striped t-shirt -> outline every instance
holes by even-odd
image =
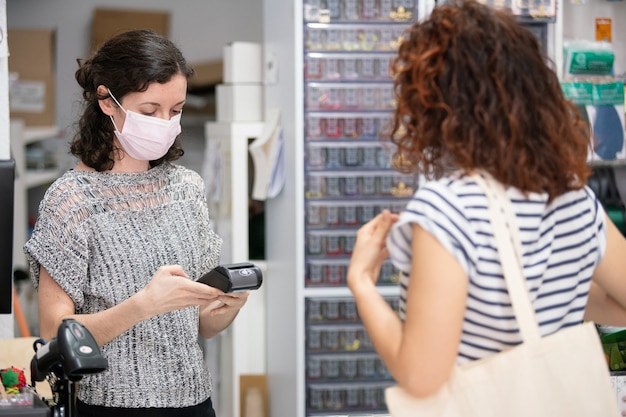
[[[417,223],[436,238],[456,259],[467,274],[469,281],[467,302],[457,363],[461,364],[490,355],[522,342],[511,307],[496,248],[496,243],[489,220],[486,197],[479,185],[469,176],[453,175],[423,184],[408,204],[390,233],[387,243],[391,259],[401,275],[400,317],[405,318],[406,293],[411,265],[412,224]],[[546,335],[582,322],[592,275],[606,248],[606,235],[604,211],[591,190],[586,188],[566,193],[547,204],[547,194],[529,194],[526,198],[518,189],[508,188],[507,193],[513,204],[521,239],[524,274],[542,334]]]

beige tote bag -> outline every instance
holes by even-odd
[[[522,274],[519,237],[512,208],[503,186],[488,174],[482,172],[473,176],[486,193],[489,201],[489,211],[507,286],[524,343],[513,348],[463,366],[456,366],[450,379],[434,396],[423,399],[414,398],[398,386],[387,387],[385,394],[387,405],[392,417],[613,417],[619,416],[616,394],[611,385],[609,371],[595,326],[590,322],[563,330],[545,337],[541,337]]]

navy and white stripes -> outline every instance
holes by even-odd
[[[387,243],[393,263],[401,272],[401,289],[400,314],[403,319],[411,264],[412,223],[417,223],[436,238],[444,248],[452,254],[466,272],[469,280],[467,304],[458,356],[459,364],[484,357],[520,343],[521,339],[512,310],[501,269],[487,209],[487,199],[482,190],[471,177],[456,175],[425,183],[415,194],[391,232]],[[547,195],[530,193],[526,196],[517,189],[509,188],[507,193],[513,204],[522,245],[524,274],[542,334],[549,334],[582,321],[592,274],[606,247],[606,236],[604,211],[589,188],[563,194],[547,205]]]

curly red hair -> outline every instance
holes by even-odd
[[[552,69],[536,37],[527,29],[520,25],[510,13],[490,8],[474,0],[437,6],[427,19],[412,26],[401,44],[392,68],[397,105],[393,121],[391,140],[397,147],[394,160],[396,168],[403,172],[419,172],[429,177],[439,177],[448,169],[472,170],[485,169],[502,183],[518,188],[525,192],[547,192],[551,199],[569,190],[582,188],[591,171],[586,162],[590,141],[590,128],[582,121],[575,105],[565,99],[557,76]]]

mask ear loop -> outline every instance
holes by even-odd
[[[110,96],[121,109],[126,113],[127,113],[126,111],[118,101],[112,93],[108,87],[107,90]]]
[[[127,112],[118,101],[112,93],[108,87],[107,86],[107,90],[110,96],[115,102],[124,112],[126,115],[127,113]],[[109,116],[113,124],[116,131],[121,133],[122,132],[118,129],[112,116],[111,115]]]

